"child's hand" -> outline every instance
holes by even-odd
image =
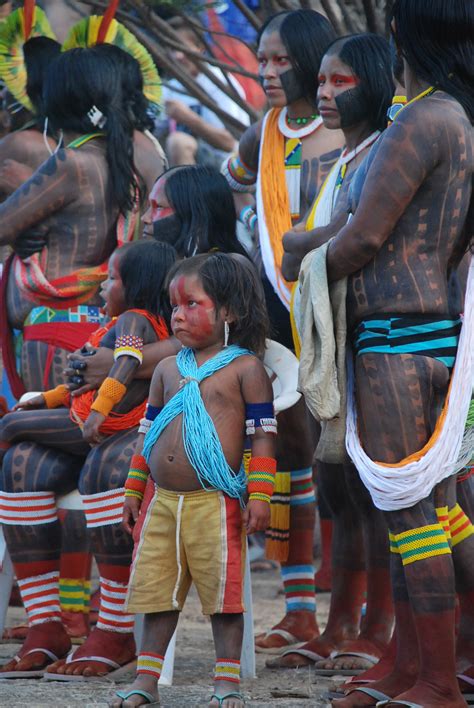
[[[12,409],[12,411],[27,410],[33,410],[45,407],[45,400],[43,394],[38,395],[33,397],[23,402],[18,402]]]
[[[98,430],[106,418],[104,415],[96,411],[91,411],[84,424],[82,432],[84,440],[91,445],[99,444],[105,438]]]
[[[142,501],[135,497],[125,497],[122,524],[127,533],[131,535],[133,534],[133,530],[138,518]]]
[[[250,500],[243,514],[243,520],[246,530],[247,535],[250,535],[258,531],[265,531],[268,527],[270,523],[270,506],[267,502],[258,500]]]

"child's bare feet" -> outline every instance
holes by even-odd
[[[228,681],[217,681],[214,685],[214,692],[209,704],[209,708],[244,708],[245,702],[242,694],[240,692],[237,684],[234,691],[232,686],[230,686]]]
[[[135,708],[139,706],[159,706],[159,698],[156,678],[145,674],[141,674],[136,677],[134,682],[129,688],[122,691],[117,691],[117,698],[113,699],[109,704],[109,708]]]

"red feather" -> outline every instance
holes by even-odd
[[[25,42],[29,39],[32,30],[33,20],[35,5],[35,0],[24,0],[24,8],[23,6],[24,14],[24,38]]]
[[[103,17],[98,33],[97,40],[97,44],[104,43],[106,35],[112,20],[114,17],[120,0],[111,0]]]

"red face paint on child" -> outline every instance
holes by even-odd
[[[172,308],[171,326],[174,334],[183,345],[195,348],[201,348],[212,344],[220,338],[220,330],[222,326],[216,314],[215,304],[204,291],[200,278],[196,275],[179,275],[173,279],[170,285],[170,297]]]

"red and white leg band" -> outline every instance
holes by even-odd
[[[137,665],[136,674],[147,674],[155,677],[158,681],[161,675],[164,657],[158,654],[152,653],[142,653],[140,652],[137,659]]]
[[[214,679],[216,681],[227,681],[238,684],[240,683],[240,660],[222,659],[218,658],[216,661]]]
[[[18,580],[18,584],[22,600],[27,613],[29,626],[33,626],[39,624],[52,621],[61,621],[61,613],[59,597],[59,571],[52,572]]]
[[[54,522],[58,520],[56,504],[56,498],[54,492],[38,492],[10,493],[1,491],[0,494],[0,523],[11,525],[35,525]]]
[[[86,523],[88,528],[93,528],[122,522],[125,493],[124,487],[104,492],[88,495],[82,495],[83,506],[86,518]]]
[[[128,614],[123,611],[128,587],[128,583],[121,583],[101,577],[100,580],[100,606],[97,624],[97,628],[104,630],[123,633],[129,633],[133,632],[135,618],[134,614]]]

